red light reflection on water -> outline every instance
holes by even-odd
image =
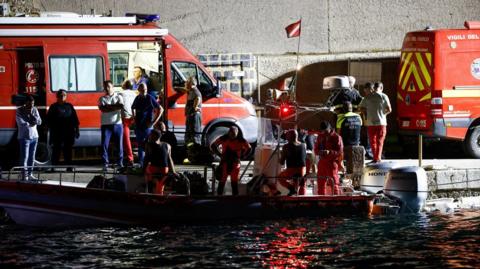
[[[267,253],[262,261],[262,267],[273,268],[307,268],[312,261],[317,258],[314,254],[323,253],[332,253],[335,249],[332,247],[326,246],[321,247],[316,243],[309,242],[306,236],[307,228],[292,228],[282,227],[277,231],[272,234],[276,237],[265,244],[261,244],[261,249]],[[264,232],[271,233],[270,228],[266,228]],[[256,240],[261,240],[258,236]],[[308,249],[313,246],[314,249]]]

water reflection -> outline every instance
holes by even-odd
[[[178,268],[299,268],[326,267],[336,268],[355,267],[392,267],[459,268],[477,267],[479,263],[480,219],[480,211],[466,211],[452,215],[426,214],[364,218],[359,217],[351,218],[301,219],[294,220],[218,223],[206,225],[173,225],[154,228],[150,227],[112,227],[64,230],[45,230],[27,229],[13,225],[0,225],[0,267],[14,266],[32,268],[40,267],[55,268],[75,267],[82,268],[149,268],[153,267]]]

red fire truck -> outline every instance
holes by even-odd
[[[480,22],[465,22],[465,29],[445,29],[433,30],[429,29],[407,33],[404,39],[401,54],[401,58],[398,72],[397,91],[398,125],[400,135],[411,136],[421,134],[427,137],[445,139],[462,140],[466,153],[475,158],[480,158]]]
[[[179,144],[183,144],[185,125],[184,109],[186,100],[185,94],[180,90],[189,76],[196,76],[203,99],[203,140],[207,145],[213,137],[226,130],[227,126],[236,125],[250,143],[256,142],[257,130],[257,118],[253,106],[245,100],[227,91],[221,91],[219,84],[195,57],[165,29],[159,28],[155,22],[155,17],[77,17],[10,17],[0,18],[0,107],[2,111],[0,119],[0,146],[6,146],[16,140],[15,110],[21,103],[26,93],[34,94],[41,114],[45,114],[49,106],[56,101],[55,93],[62,88],[68,91],[68,99],[76,108],[80,121],[81,134],[76,143],[77,147],[100,146],[100,112],[97,106],[98,98],[103,95],[102,82],[106,80],[112,80],[117,84],[130,77],[133,64],[143,66],[142,58],[150,65],[150,73],[160,95],[165,111],[164,120],[175,133]],[[46,140],[49,134],[44,130],[41,135],[40,152],[48,150]]]

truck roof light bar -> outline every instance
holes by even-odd
[[[164,36],[168,34],[168,30],[166,29],[152,28],[154,29],[96,29],[93,28],[89,29],[0,29],[0,36],[5,37],[22,37],[47,36],[51,37],[62,36],[62,37],[69,36],[124,36],[128,37],[135,36]]]
[[[110,24],[123,24],[128,25],[137,23],[137,19],[135,16],[131,17],[95,17],[88,16],[84,17],[0,17],[0,25],[51,25],[55,24],[59,25],[70,24],[84,25],[91,24],[95,25]]]
[[[136,17],[137,21],[148,23],[151,22],[156,22],[160,20],[160,16],[157,14],[149,14],[131,13],[126,13],[125,16],[130,17]]]

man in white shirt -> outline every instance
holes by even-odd
[[[105,170],[109,164],[108,151],[110,140],[113,134],[114,142],[117,148],[118,156],[117,164],[119,167],[123,167],[123,132],[121,112],[124,102],[122,96],[114,91],[113,83],[108,80],[103,83],[105,94],[104,96],[100,97],[98,105],[101,112],[101,129],[102,151],[102,159]]]
[[[370,143],[373,155],[373,163],[377,163],[381,161],[381,155],[383,150],[383,146],[387,131],[386,129],[387,123],[386,115],[388,115],[392,110],[388,96],[383,93],[383,82],[376,82],[374,85],[374,91],[364,98],[360,104],[360,108],[366,117],[366,124]]]

